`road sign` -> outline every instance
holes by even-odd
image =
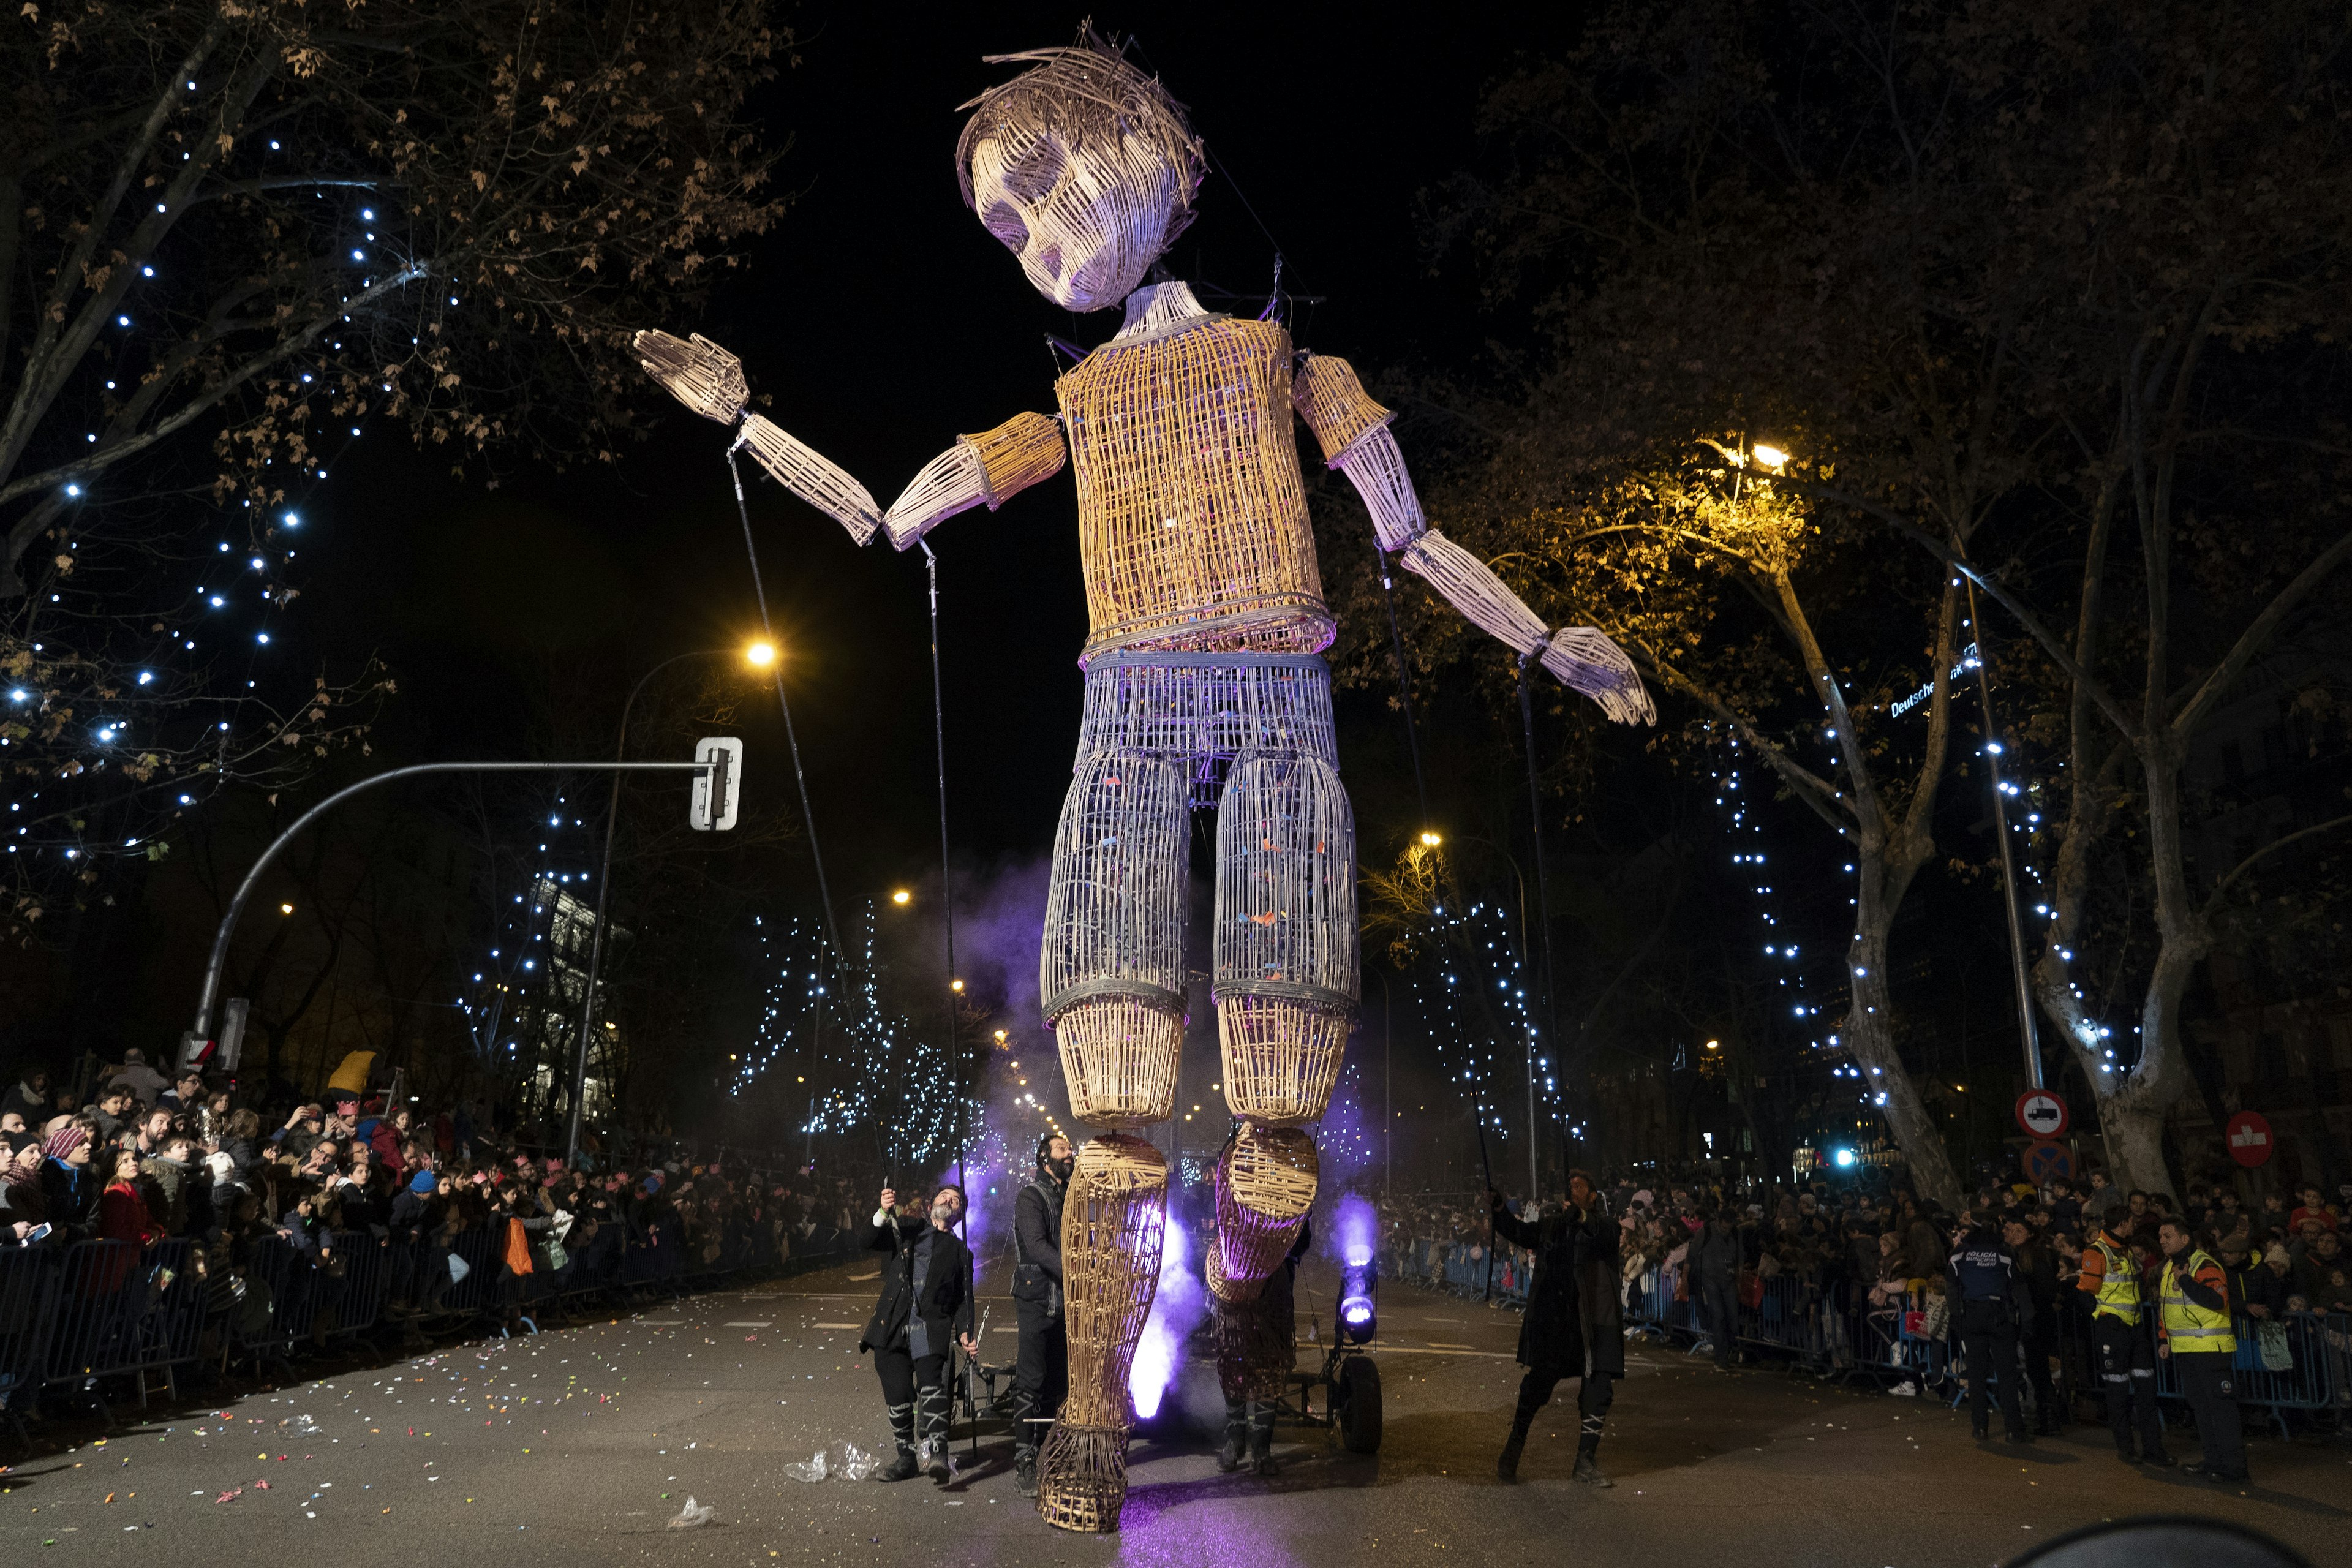
[[[730,830],[737,823],[743,743],[739,738],[713,737],[698,741],[694,757],[697,763],[712,764],[708,771],[697,773],[692,788],[690,824],[696,830]]]
[[[2265,1117],[2251,1110],[2242,1110],[2231,1118],[2225,1126],[2225,1140],[2231,1157],[2242,1166],[2252,1168],[2266,1164],[2274,1150],[2272,1131]]]
[[[2015,1110],[2017,1121],[2028,1134],[2040,1139],[2050,1139],[2062,1136],[2069,1130],[2070,1119],[2064,1101],[2053,1092],[2044,1089],[2029,1089],[2019,1097]]]
[[[2074,1173],[2074,1157],[2066,1145],[2047,1140],[2038,1140],[2027,1146],[2021,1157],[2021,1167],[2026,1177],[2038,1187],[2054,1180],[2071,1180]]]

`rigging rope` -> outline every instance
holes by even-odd
[[[845,956],[834,914],[784,682],[782,649],[778,649],[775,685],[824,915],[826,934],[834,957],[834,973],[838,977]],[[776,647],[736,454],[743,442],[740,436],[727,456],[764,636],[772,647]],[[824,999],[827,990],[820,974],[815,1001],[816,1016],[812,1033],[812,1055],[820,1049],[824,1018]]]
[[[1521,711],[1529,791],[1543,957],[1543,979],[1546,1024],[1553,1038],[1552,1052],[1559,1055],[1562,1047],[1559,1026],[1545,854],[1528,668],[1538,654],[1531,650],[1518,660],[1518,700]],[[1570,1153],[1569,1091],[1572,1082],[1570,1064],[1564,1058],[1559,1068],[1563,1152],[1569,1164],[1574,1163]],[[1534,1094],[1533,1065],[1530,1061],[1529,1093]]]
[[[928,574],[931,663],[934,684],[935,738],[938,758],[938,784],[942,874],[942,909],[947,971],[947,1032],[944,1049],[950,1062],[956,1062],[957,990],[950,859],[942,682],[939,627],[938,561],[926,540],[917,539],[925,557]],[[968,1098],[959,1071],[955,1076],[958,1116],[957,1185],[964,1188]]]
[[[1413,716],[1411,688],[1388,557],[1375,540],[1376,567],[1383,592],[1400,689],[1400,699],[1412,764],[1421,815],[1421,832],[1427,833],[1430,820],[1427,797]],[[1481,1096],[1473,1092],[1474,1110],[1486,1189],[1494,1192]],[[1492,1300],[1494,1247],[1491,1230],[1486,1248],[1483,1299]],[[1439,927],[1440,945],[1450,949],[1450,941],[1442,921]],[[1393,1138],[1395,1130],[1390,1127],[1383,1135]]]

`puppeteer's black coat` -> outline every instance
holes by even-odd
[[[1529,1223],[1499,1207],[1493,1212],[1496,1237],[1530,1250],[1537,1259],[1517,1350],[1518,1363],[1569,1377],[1600,1373],[1620,1378],[1625,1373],[1619,1262],[1620,1230],[1598,1205],[1581,1220],[1572,1209]]]
[[[861,1337],[859,1351],[906,1346],[910,1318],[924,1322],[931,1354],[944,1353],[955,1337],[972,1333],[974,1312],[973,1263],[971,1252],[952,1231],[935,1230],[927,1218],[905,1215],[869,1227],[868,1248],[891,1254],[884,1267],[877,1306]],[[914,1249],[928,1233],[932,1246],[921,1300],[914,1300]]]

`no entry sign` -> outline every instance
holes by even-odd
[[[2055,1180],[2071,1180],[2074,1174],[2074,1159],[2071,1152],[2064,1144],[2046,1140],[2038,1140],[2026,1147],[2021,1158],[2021,1168],[2028,1180],[2039,1186]]]
[[[2262,1114],[2249,1110],[2242,1110],[2231,1118],[2225,1127],[2225,1139],[2231,1158],[2242,1166],[2252,1168],[2265,1164],[2272,1156],[2273,1143],[2270,1125]]]
[[[2029,1089],[2016,1101],[2016,1118],[2023,1131],[2038,1139],[2052,1139],[2063,1135],[2069,1128],[2070,1120],[2065,1102],[2053,1092],[2045,1089]]]

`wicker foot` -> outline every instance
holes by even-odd
[[[1037,1505],[1041,1518],[1054,1527],[1078,1532],[1107,1533],[1116,1532],[1126,1491],[1126,1461],[1129,1433],[1124,1427],[1077,1426],[1056,1421],[1045,1439],[1038,1464]]]

